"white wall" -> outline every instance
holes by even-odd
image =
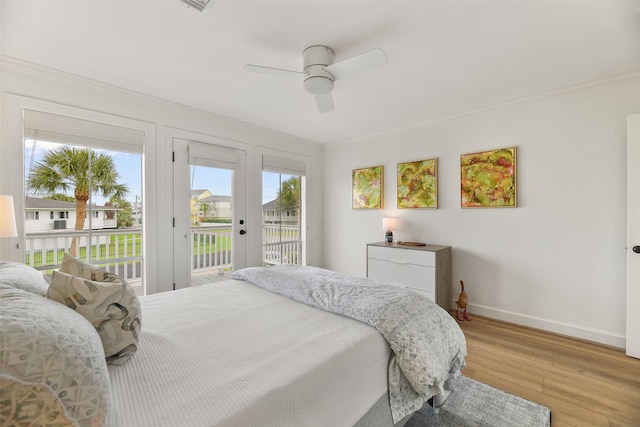
[[[21,123],[14,113],[15,105],[44,105],[54,113],[59,111],[58,106],[96,116],[109,115],[116,119],[134,121],[148,130],[145,168],[146,190],[144,211],[147,243],[148,283],[149,289],[158,291],[172,289],[172,231],[173,191],[171,154],[172,148],[172,136],[209,140],[213,137],[223,139],[231,146],[248,148],[248,185],[247,204],[250,208],[247,217],[250,265],[261,262],[261,232],[251,233],[251,222],[261,224],[261,152],[296,156],[308,161],[308,213],[307,230],[308,240],[307,257],[312,264],[318,265],[322,263],[321,237],[322,233],[321,199],[322,195],[322,147],[316,143],[233,120],[206,112],[179,105],[10,58],[0,56],[0,112],[2,119],[0,129],[0,194],[10,193],[16,196],[16,211],[22,211],[22,180],[22,161]],[[22,255],[11,238],[0,243],[0,259],[22,260]],[[18,223],[19,232],[24,224]]]
[[[469,310],[474,313],[617,346],[624,347],[625,328],[626,154],[626,116],[640,111],[640,79],[637,74],[630,79],[562,92],[464,115],[409,129],[328,146],[325,150],[325,265],[329,268],[362,276],[366,274],[365,244],[383,240],[382,216],[398,216],[402,225],[396,236],[400,240],[449,245],[453,247],[453,273],[452,296],[456,299],[463,279],[470,301]],[[518,208],[460,209],[459,159],[461,154],[517,145]],[[432,158],[439,158],[439,210],[396,209],[396,163]],[[351,169],[379,165],[385,166],[385,210],[351,210]]]

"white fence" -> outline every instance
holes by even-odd
[[[90,235],[85,231],[66,231],[35,233],[27,233],[25,240],[25,263],[39,270],[50,270],[59,268],[65,252],[69,251],[72,246],[74,238],[76,240],[76,256],[84,261],[103,266],[127,279],[139,279],[142,274],[142,245],[141,232],[134,230],[93,230]]]
[[[302,243],[300,239],[299,229],[297,226],[281,225],[263,225],[263,262],[265,265],[284,264],[301,264],[301,259]]]
[[[231,253],[232,229],[228,224],[219,224],[194,227],[191,228],[192,241],[194,242],[192,271],[211,269],[215,268],[220,269],[230,268],[232,264]]]
[[[25,238],[26,264],[40,270],[51,270],[59,268],[64,254],[71,248],[73,240],[77,238],[76,249],[76,256],[85,261],[102,266],[128,280],[136,280],[141,278],[143,257],[141,231],[132,229],[130,230],[93,230],[90,235],[85,231],[75,231],[63,230],[54,232],[28,233]],[[228,224],[218,224],[191,228],[192,241],[194,242],[192,271],[231,268],[232,264],[231,253],[232,231]],[[263,265],[286,264],[300,264],[302,259],[301,254],[302,247],[298,226],[276,225],[263,225]]]

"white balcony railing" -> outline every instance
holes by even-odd
[[[90,234],[85,231],[62,230],[53,232],[27,233],[25,240],[25,263],[39,270],[52,270],[60,267],[65,252],[69,251],[75,238],[76,240],[76,256],[82,260],[97,265],[102,266],[128,280],[140,279],[142,275],[142,245],[141,232],[136,230],[92,230]]]
[[[84,261],[104,267],[129,281],[141,280],[143,257],[141,231],[134,229],[129,230],[92,230],[90,234],[86,231],[63,230],[37,233],[27,233],[25,240],[25,263],[39,270],[49,271],[60,267],[64,254],[71,248],[74,238],[76,239],[76,256]],[[215,269],[227,269],[232,267],[231,251],[232,233],[229,224],[217,224],[190,228],[193,244],[193,258],[192,271]],[[263,265],[286,264],[300,264],[302,244],[297,226],[275,225],[263,225]]]

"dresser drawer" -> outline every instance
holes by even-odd
[[[391,245],[381,242],[367,244],[366,248],[367,258],[367,277],[383,281],[389,284],[406,288],[426,297],[448,311],[452,302],[450,297],[451,279],[451,247],[438,245],[413,246]]]
[[[368,246],[368,259],[377,259],[401,263],[412,264],[435,267],[435,263],[436,257],[434,252],[420,250],[406,249],[394,247]]]
[[[435,285],[436,281],[435,268],[421,265],[402,263],[384,260],[370,258],[368,261],[368,267],[367,276],[370,278],[390,282],[390,284],[398,284],[415,289],[427,292],[435,293]]]

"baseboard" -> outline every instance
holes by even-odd
[[[614,333],[607,331],[584,327],[572,324],[545,319],[513,312],[475,304],[469,304],[467,309],[469,313],[493,319],[542,330],[579,339],[590,341],[618,348],[624,349],[626,345],[626,339],[624,335]],[[454,303],[453,307],[454,311],[456,307]]]

